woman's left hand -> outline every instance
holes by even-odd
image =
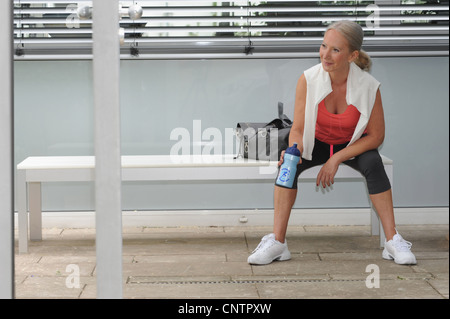
[[[322,185],[323,188],[326,188],[326,186],[330,186],[335,183],[334,182],[334,178],[339,166],[339,163],[336,163],[331,157],[323,166],[319,172],[317,176],[316,182],[316,186]]]

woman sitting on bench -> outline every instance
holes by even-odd
[[[382,255],[383,259],[392,259],[399,264],[416,264],[416,259],[410,249],[411,243],[406,241],[396,232],[391,187],[377,148],[383,143],[385,131],[383,108],[379,89],[380,83],[367,72],[371,65],[370,57],[361,48],[363,40],[363,30],[357,23],[349,21],[340,21],[329,25],[320,48],[320,63],[304,72],[297,84],[294,116],[294,120],[289,139],[289,145],[297,144],[301,152],[301,156],[292,189],[275,186],[274,197],[274,222],[273,233],[263,237],[262,241],[248,259],[248,263],[261,265],[268,264],[275,260],[289,260],[291,256],[285,239],[289,217],[297,195],[297,180],[300,173],[313,166],[324,164],[317,177],[316,184],[325,188],[334,183],[334,177],[340,164],[344,163],[360,171],[366,179],[370,198],[381,220],[386,237],[386,242]],[[283,151],[279,165],[283,162]]]

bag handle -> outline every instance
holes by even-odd
[[[284,106],[282,102],[278,102],[278,117],[281,119],[283,115],[283,108]]]
[[[278,102],[278,118],[282,120],[282,121],[285,126],[289,126],[292,125],[292,121],[284,114],[284,109],[283,111],[284,105],[282,102]]]

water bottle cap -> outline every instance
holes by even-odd
[[[297,143],[294,143],[293,146],[286,149],[286,153],[289,154],[300,157],[300,151],[297,147]]]

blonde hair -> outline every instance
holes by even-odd
[[[364,37],[364,33],[361,26],[355,22],[347,20],[341,20],[333,23],[328,27],[326,31],[332,29],[337,31],[345,37],[348,42],[350,52],[357,51],[359,52],[358,58],[354,61],[361,69],[365,71],[369,71],[371,67],[372,63],[370,56],[363,50],[361,49]]]

